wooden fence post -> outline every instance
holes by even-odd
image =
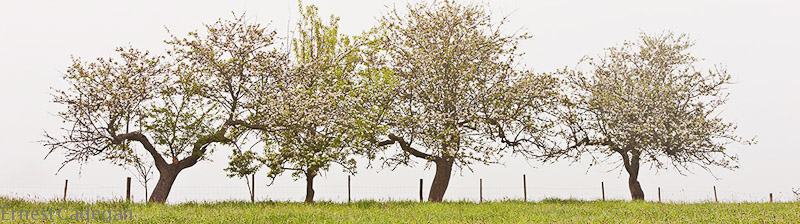
[[[661,195],[661,187],[658,187],[658,202],[660,203],[662,202]]]
[[[526,175],[523,174],[523,191],[524,201],[527,202],[527,190],[526,179]]]
[[[68,184],[68,179],[65,179],[64,193],[63,197],[63,201],[66,201],[67,192]]]
[[[419,183],[419,196],[420,202],[424,202],[423,195],[423,180],[424,179],[420,178]]]
[[[773,203],[773,194],[771,193],[769,194],[770,202],[771,203]]]
[[[130,202],[131,198],[130,196],[131,194],[131,177],[127,177],[126,188],[126,201]]]
[[[601,182],[601,187],[602,201],[605,201],[604,184],[604,182]]]
[[[719,203],[717,195],[716,186],[713,186],[714,195],[715,199],[715,202]]]
[[[251,179],[252,180],[251,183],[252,183],[251,190],[251,202],[254,203],[255,201],[255,174],[252,174]]]
[[[479,194],[479,199],[481,200],[479,200],[481,204],[483,202],[482,191],[482,178],[480,179]]]
[[[348,203],[352,202],[351,201],[351,177],[352,176],[348,175],[347,183]]]

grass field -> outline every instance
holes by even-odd
[[[70,220],[70,216],[77,211],[129,210],[134,217],[126,223],[316,223],[617,223],[621,222],[630,223],[800,223],[800,202],[786,203],[710,203],[688,204],[663,204],[647,202],[607,201],[546,200],[538,202],[507,201],[478,204],[469,202],[422,203],[416,202],[387,202],[365,201],[344,204],[323,202],[311,204],[280,202],[263,202],[255,204],[244,202],[198,203],[188,203],[176,205],[140,204],[117,202],[86,203],[80,202],[61,202],[35,203],[12,199],[0,198],[0,207],[3,207],[3,222],[88,222],[84,220]],[[62,210],[62,217],[54,216],[54,220],[33,220],[29,217],[27,221],[17,217],[12,221],[10,216],[12,212],[17,216],[22,211],[49,211]],[[113,217],[113,212],[107,212],[105,216]],[[105,220],[93,220],[102,224]],[[104,216],[98,213],[97,219]]]

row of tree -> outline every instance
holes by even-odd
[[[354,174],[358,156],[390,168],[423,162],[436,168],[428,200],[436,203],[443,200],[453,169],[470,169],[471,165],[500,163],[504,155],[520,155],[545,162],[588,159],[594,164],[608,157],[618,158],[628,175],[632,199],[645,199],[637,177],[641,165],[685,170],[691,166],[735,168],[736,157],[727,153],[725,146],[731,142],[754,143],[734,135],[735,125],[721,120],[715,110],[728,99],[723,90],[731,78],[722,66],[703,71],[694,67],[699,60],[686,51],[694,44],[687,36],[668,32],[655,35],[642,34],[639,40],[608,49],[602,56],[583,58],[579,66],[550,73],[535,73],[520,67],[519,42],[530,37],[526,34],[505,34],[501,29],[506,20],[494,21],[483,6],[444,1],[434,3],[409,5],[401,10],[394,9],[379,19],[379,25],[355,37],[339,33],[337,16],[323,22],[314,6],[300,7],[301,18],[286,45],[281,45],[276,32],[239,16],[231,20],[220,20],[183,37],[173,36],[165,42],[169,47],[162,56],[128,47],[117,49],[119,57],[86,61],[76,58],[63,77],[69,87],[55,91],[53,102],[67,107],[57,115],[67,124],[60,135],[45,133],[44,146],[67,155],[63,164],[99,159],[123,166],[134,165],[144,174],[143,164],[151,160],[160,175],[149,201],[164,203],[178,174],[220,149],[233,150],[227,173],[232,177],[246,177],[265,167],[271,179],[287,171],[307,182],[306,202],[314,201],[313,179],[336,163]]]

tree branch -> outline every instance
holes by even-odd
[[[393,134],[389,134],[389,136],[388,136],[390,140],[381,142],[380,141],[379,146],[384,145],[389,145],[395,142],[398,143],[403,151],[407,152],[416,157],[423,158],[429,160],[434,160],[436,157],[426,153],[424,153],[414,148],[407,142],[402,138]],[[388,141],[392,141],[389,144]]]
[[[155,148],[146,136],[138,131],[133,132],[117,135],[112,138],[112,144],[121,144],[124,140],[136,141],[142,144],[142,145],[149,153],[154,160],[156,167],[160,170],[164,168],[168,165],[160,153],[157,152]]]
[[[184,169],[192,166],[196,164],[200,158],[204,155],[207,149],[208,145],[215,143],[227,143],[232,142],[232,140],[224,136],[228,129],[228,125],[224,124],[218,131],[211,135],[203,136],[194,143],[191,155],[179,161],[177,164],[180,169]]]

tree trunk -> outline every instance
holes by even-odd
[[[623,157],[623,162],[627,164],[625,164],[625,168],[629,175],[629,189],[631,194],[632,200],[644,200],[645,198],[644,193],[640,184],[638,180],[639,168],[639,157],[638,153],[634,153],[630,159],[624,159],[627,157]]]
[[[638,173],[636,174],[630,174],[629,172],[629,189],[631,194],[632,200],[644,200],[644,193],[640,184],[637,179]]]
[[[314,199],[313,200],[315,192],[313,188],[313,180],[316,175],[315,171],[308,170],[310,171],[306,171],[306,183],[307,181],[306,190],[306,194],[305,203],[313,203]]]
[[[170,192],[172,186],[178,174],[182,170],[174,165],[170,165],[162,169],[159,169],[159,179],[154,189],[152,194],[150,195],[149,202],[161,203],[165,203]]]
[[[431,202],[442,202],[444,195],[449,184],[453,163],[453,158],[437,158],[434,160],[436,167],[436,172],[429,192],[428,201]]]

